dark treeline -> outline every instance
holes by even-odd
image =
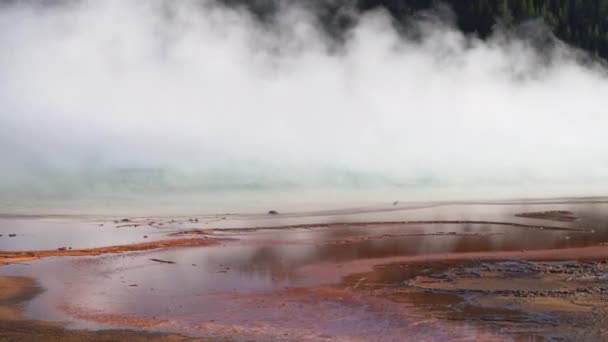
[[[532,19],[542,19],[553,31],[557,37],[564,41],[588,51],[594,56],[608,57],[608,0],[444,0],[440,1],[416,0],[359,0],[358,5],[361,10],[366,10],[383,6],[398,20],[405,20],[417,11],[430,8],[441,3],[448,4],[454,11],[457,17],[457,23],[460,29],[468,33],[476,33],[483,37],[489,36],[493,27],[499,22],[508,27]]]
[[[559,39],[588,51],[594,56],[608,58],[608,0],[310,0],[306,2],[291,0],[300,5],[308,6],[315,9],[328,30],[333,34],[337,34],[346,29],[354,22],[348,10],[363,12],[380,8],[386,9],[395,19],[397,25],[404,24],[419,11],[432,9],[443,4],[448,5],[455,12],[458,28],[467,33],[474,33],[484,38],[490,34],[497,23],[510,27],[533,19],[542,20],[554,33]],[[276,13],[280,3],[286,4],[289,0],[219,0],[234,5],[245,5],[262,19],[271,17]]]
[[[305,0],[216,0],[230,6],[245,7],[262,20],[271,20],[279,12],[280,5],[295,4],[313,9],[319,16],[320,20],[329,33],[338,37],[356,22],[356,17],[351,14],[383,8],[391,14],[397,25],[407,25],[408,20],[421,11],[429,10],[444,5],[448,6],[455,12],[457,25],[463,32],[477,34],[482,38],[488,37],[497,23],[509,27],[534,19],[543,21],[559,39],[587,51],[593,56],[608,59],[608,0]],[[0,0],[0,5],[28,2],[37,2],[29,0]],[[69,2],[72,0],[47,0],[44,4]]]

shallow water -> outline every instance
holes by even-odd
[[[553,234],[563,240],[545,239],[551,232],[537,234],[531,229],[485,225],[468,225],[454,228],[444,224],[436,225],[427,224],[422,227],[409,225],[401,227],[367,226],[362,230],[356,227],[352,232],[345,228],[317,229],[316,237],[332,234],[338,237],[353,234],[368,234],[368,230],[386,234],[434,234],[458,232],[493,236],[488,243],[498,244],[497,248],[513,249],[539,246],[554,247],[578,246],[588,240],[591,244],[598,239],[603,239],[603,233],[608,225],[608,217],[603,214],[608,204],[601,202],[567,204],[562,202],[543,204],[530,203],[486,204],[472,204],[410,203],[334,209],[330,210],[283,212],[278,215],[269,215],[265,213],[244,213],[180,216],[148,216],[66,215],[56,216],[34,215],[0,215],[0,251],[54,249],[68,246],[74,248],[90,248],[150,241],[168,238],[167,234],[192,229],[206,229],[229,230],[234,228],[277,227],[292,225],[403,221],[446,220],[464,221],[469,220],[506,222],[597,230],[596,234]],[[517,213],[547,210],[573,210],[584,218],[571,223],[515,217]],[[270,236],[285,237],[289,239],[306,238],[308,230],[280,230],[258,231],[254,236],[266,237]],[[528,239],[511,239],[514,235],[500,238],[505,227],[509,232],[522,230],[532,231]],[[478,236],[474,241],[477,246],[485,237]],[[130,218],[128,222],[120,222],[126,217]],[[10,238],[10,234],[18,235]],[[485,250],[489,247],[479,247]]]
[[[587,246],[608,242],[608,228],[604,215],[607,204],[527,204],[504,205],[454,205],[404,210],[379,210],[362,213],[344,211],[337,214],[286,215],[228,215],[224,218],[212,216],[195,224],[184,218],[162,227],[115,228],[116,222],[100,228],[97,221],[78,224],[59,220],[18,220],[25,233],[9,241],[22,241],[18,248],[47,247],[67,240],[75,245],[97,245],[108,243],[138,241],[145,232],[158,239],[166,233],[203,227],[219,229],[214,234],[233,239],[216,246],[162,250],[90,257],[51,258],[29,263],[10,265],[0,268],[2,275],[23,275],[35,277],[47,291],[26,305],[26,314],[31,318],[70,321],[74,327],[100,328],[118,325],[133,326],[125,317],[137,317],[151,321],[154,329],[210,336],[247,336],[260,339],[272,339],[287,333],[292,340],[315,340],[330,336],[370,338],[381,333],[390,341],[405,333],[426,338],[445,338],[483,334],[484,330],[464,323],[456,325],[416,324],[424,315],[416,303],[393,307],[387,312],[388,304],[373,298],[360,298],[340,285],[350,274],[366,271],[356,267],[357,263],[375,260],[372,264],[379,265],[394,257],[477,251],[510,251]],[[462,220],[487,220],[526,223],[532,227],[522,227],[487,224],[344,224],[315,227],[315,223],[406,220]],[[572,223],[514,217],[514,213],[570,209],[582,218]],[[283,224],[304,224],[296,228],[273,228]],[[581,231],[550,230],[550,226],[585,230]],[[154,262],[152,258],[175,261],[173,265]],[[236,227],[263,227],[256,229],[233,229]],[[134,218],[136,222],[152,218]]]
[[[136,228],[120,227],[112,222],[102,221],[84,221],[80,219],[23,219],[14,219],[0,218],[0,251],[41,250],[55,249],[65,247],[76,249],[92,248],[122,244],[128,244],[166,239],[166,233],[146,225]],[[10,237],[11,233],[17,236]]]

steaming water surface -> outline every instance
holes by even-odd
[[[271,199],[266,193],[320,191],[315,200],[332,191],[354,191],[350,201],[360,201],[383,188],[397,193],[396,199],[420,201],[445,197],[462,199],[508,197],[586,196],[605,193],[608,161],[604,133],[608,123],[603,109],[608,86],[603,66],[580,63],[580,54],[559,42],[542,53],[528,40],[499,30],[487,42],[460,33],[448,23],[433,19],[413,20],[410,30],[422,39],[414,40],[399,34],[383,12],[362,14],[341,45],[321,30],[315,12],[294,5],[284,6],[273,22],[262,24],[246,11],[227,8],[213,1],[124,1],[112,0],[44,4],[29,1],[3,4],[0,10],[0,42],[5,51],[0,58],[0,146],[1,163],[0,204],[3,210],[70,209],[86,205],[92,212],[103,206],[163,206],[165,197],[184,196],[177,202],[190,207],[187,196],[202,197],[201,206],[212,209],[230,207],[220,198],[254,191],[252,198]],[[528,24],[529,34],[544,31]],[[221,205],[212,206],[217,196]]]

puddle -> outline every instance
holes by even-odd
[[[145,226],[137,227],[137,229],[127,228],[120,228],[111,223],[90,222],[76,219],[0,219],[0,251],[43,250],[52,250],[64,247],[71,247],[75,249],[91,248],[145,242],[167,239],[166,233],[153,227]],[[12,233],[17,235],[11,238]]]

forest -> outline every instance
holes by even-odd
[[[485,37],[489,34],[496,23],[500,22],[507,27],[533,19],[542,19],[546,25],[550,27],[558,38],[570,44],[588,51],[593,55],[604,58],[608,58],[608,0],[459,0],[428,1],[423,0],[360,0],[358,6],[363,10],[383,6],[396,18],[402,20],[419,10],[426,9],[436,6],[440,3],[448,4],[456,14],[459,28],[465,32],[477,32],[481,37]]]
[[[420,10],[431,8],[441,3],[449,5],[457,15],[457,23],[460,29],[468,33],[476,33],[485,38],[491,31],[495,24],[499,22],[508,27],[533,19],[541,19],[554,33],[560,39],[570,44],[588,51],[593,55],[604,58],[608,58],[608,0],[459,0],[443,0],[439,1],[417,0],[359,0],[357,5],[363,11],[379,7],[384,7],[398,20],[403,20]]]
[[[587,51],[594,57],[608,58],[608,0],[312,0],[305,2],[294,0],[218,0],[226,4],[246,7],[263,20],[271,19],[273,15],[279,13],[278,8],[286,2],[295,2],[301,5],[312,8],[318,13],[322,23],[329,32],[338,36],[355,23],[343,8],[355,8],[359,13],[383,8],[389,12],[397,25],[406,25],[409,19],[421,11],[433,9],[445,4],[454,11],[459,29],[467,33],[477,34],[482,38],[486,38],[498,22],[507,27],[512,27],[530,20],[542,20],[559,39]]]

